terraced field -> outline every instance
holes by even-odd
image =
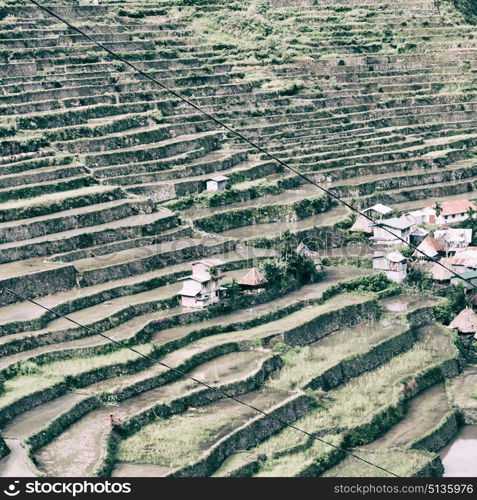
[[[0,0],[0,376],[0,426],[2,430],[0,475],[306,476],[375,475],[341,451],[304,436],[223,396],[224,391],[345,449],[351,449],[400,475],[440,475],[443,471],[437,452],[451,439],[458,425],[449,388],[463,366],[453,335],[434,318],[440,299],[422,294],[383,297],[400,292],[365,269],[327,267],[318,283],[293,283],[258,294],[245,295],[223,309],[193,310],[180,307],[177,279],[189,274],[192,261],[213,256],[223,259],[227,285],[277,254],[275,247],[286,230],[324,252],[357,240],[347,230],[353,221],[347,209],[160,87],[111,57],[91,42],[25,0]],[[379,200],[403,211],[440,199],[473,198],[477,179],[476,42],[472,13],[459,11],[451,1],[437,9],[433,0],[321,0],[235,0],[231,2],[180,0],[103,0],[99,2],[61,0],[47,5],[81,28],[93,38],[350,203],[364,207]],[[151,361],[151,357],[222,390],[204,388]],[[210,192],[205,180],[218,175],[228,176],[228,190]],[[25,300],[31,298],[87,327],[81,327]],[[119,428],[111,428],[111,413],[122,422]],[[113,345],[103,335],[122,343]]]

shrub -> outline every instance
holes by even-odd
[[[17,374],[21,376],[32,375],[39,373],[40,370],[37,364],[31,361],[24,361],[20,363],[18,367]]]
[[[411,286],[421,291],[427,291],[431,289],[433,284],[432,277],[431,279],[430,273],[423,271],[419,269],[413,269],[409,274],[406,279],[406,283]]]
[[[463,284],[452,285],[435,291],[435,294],[447,298],[440,305],[436,307],[436,320],[441,323],[447,324],[462,310],[466,307],[466,295],[465,288]]]

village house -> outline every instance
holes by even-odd
[[[315,268],[318,272],[322,269],[322,265],[321,260],[318,253],[314,251],[311,251],[308,246],[304,243],[300,242],[296,249],[296,253],[301,256],[304,257],[311,259],[315,264]]]
[[[198,308],[202,308],[207,307],[216,303],[224,296],[225,288],[221,287],[220,282],[224,276],[218,272],[218,266],[225,263],[219,259],[209,259],[196,262],[192,264],[192,274],[178,279],[184,283],[179,293],[183,307]]]
[[[457,249],[454,256],[450,258],[454,267],[455,267],[457,272],[461,272],[472,271],[477,270],[477,247],[468,247],[461,249]]]
[[[373,222],[362,215],[358,215],[355,221],[349,230],[352,232],[362,232],[368,234],[372,234],[373,232]]]
[[[414,227],[410,235],[410,240],[413,245],[417,246],[428,236],[429,232],[425,229],[421,227]]]
[[[469,271],[456,271],[458,274],[458,276],[452,275],[450,282],[454,285],[463,284],[467,291],[474,290],[477,286],[477,270],[471,270]]]
[[[430,236],[427,236],[419,245],[416,250],[413,254],[413,256],[419,259],[434,259],[444,252],[444,246],[441,242]]]
[[[440,225],[449,224],[462,221],[468,219],[468,210],[470,209],[477,210],[477,206],[468,200],[454,200],[450,201],[441,202],[440,206],[439,215],[437,212],[436,207],[426,207],[427,210],[434,210],[434,216],[430,216],[428,223]]]
[[[264,275],[256,268],[252,268],[245,276],[238,281],[238,283],[243,291],[247,293],[258,293],[264,290],[264,288],[268,282]]]
[[[435,212],[434,208],[430,207],[426,207],[422,209],[409,212],[407,215],[413,222],[415,224],[435,224]]]
[[[382,204],[379,203],[361,211],[374,220],[380,220],[387,217],[391,216],[393,212],[392,208]]]
[[[454,255],[457,250],[468,247],[472,241],[472,229],[452,228],[442,230],[435,230],[434,235],[435,239],[441,242],[444,246],[445,255],[447,256]]]
[[[475,334],[477,331],[477,314],[470,308],[465,308],[455,317],[449,325],[449,328],[457,330],[460,334]]]
[[[451,257],[441,259],[439,263],[434,264],[431,270],[432,276],[435,281],[446,282],[450,281],[455,284],[463,282],[467,289],[473,289],[473,286],[469,283],[458,278],[453,272],[457,273],[473,283],[476,279],[477,265],[477,247],[469,247],[462,249],[457,249],[455,255]]]
[[[388,278],[392,281],[400,283],[407,277],[408,265],[408,259],[402,255],[398,250],[387,254],[380,252],[375,252],[375,254],[372,258],[373,262],[373,269],[375,269],[384,272]]]
[[[370,239],[374,242],[379,244],[390,245],[406,243],[410,243],[410,236],[413,228],[413,224],[405,215],[398,218],[396,217],[381,220],[373,224],[373,235]]]
[[[442,258],[439,263],[435,263],[431,269],[431,272],[433,280],[443,283],[448,283],[454,275],[450,270],[453,270],[453,258]]]
[[[228,180],[228,177],[227,177],[223,175],[219,175],[214,177],[207,180],[206,183],[207,190],[212,191],[221,191],[226,189]]]

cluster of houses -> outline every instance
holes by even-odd
[[[402,245],[408,243],[418,247],[412,256],[421,261],[434,261],[431,270],[433,279],[440,283],[450,282],[454,284],[461,281],[470,289],[474,280],[477,285],[477,247],[471,247],[472,237],[472,229],[455,228],[447,227],[451,224],[466,220],[477,208],[470,200],[454,200],[412,211],[396,217],[392,209],[382,204],[377,204],[363,211],[373,222],[364,216],[359,215],[350,230],[363,232],[368,235],[370,241],[383,248]],[[373,268],[382,271],[393,281],[402,282],[407,276],[409,269],[409,260],[398,251],[384,251],[375,251],[373,258]],[[464,277],[466,281],[459,279],[444,267],[454,270]],[[433,234],[423,226],[435,226]],[[445,267],[434,262],[438,258]]]
[[[225,275],[221,273],[219,269],[225,262],[220,259],[205,259],[192,263],[192,274],[178,279],[182,282],[182,288],[179,294],[182,306],[189,308],[204,308],[217,303],[226,296],[226,288],[220,284]],[[237,282],[242,293],[248,294],[253,293],[259,293],[265,290],[268,281],[260,270],[254,267],[241,277]],[[312,259],[317,270],[321,270],[321,262],[317,253],[310,250],[304,243],[300,243],[296,250],[299,255]]]

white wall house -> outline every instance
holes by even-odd
[[[472,229],[450,228],[445,230],[435,230],[434,235],[435,239],[439,241],[444,245],[444,249],[447,256],[454,254],[457,250],[468,247],[472,241]]]
[[[373,225],[373,235],[370,239],[376,243],[388,245],[402,244],[403,242],[410,243],[410,235],[414,224],[406,217],[402,216],[398,218],[383,219],[377,222]]]
[[[407,258],[403,256],[400,252],[397,251],[386,254],[378,252],[372,257],[373,263],[373,269],[375,269],[384,272],[388,278],[392,281],[400,283],[406,279],[408,270]]]
[[[226,189],[228,180],[228,177],[221,175],[214,177],[207,180],[206,183],[207,190],[212,191],[221,191]]]
[[[407,215],[415,224],[435,224],[435,210],[431,207],[426,207],[422,209],[409,212]]]
[[[450,224],[468,219],[468,213],[469,207],[477,211],[477,206],[468,200],[453,200],[440,203],[441,210],[438,216],[436,212],[435,205],[422,210],[433,211],[435,217],[430,217],[429,223],[434,223],[439,225]]]
[[[221,286],[220,281],[225,276],[218,272],[213,274],[212,270],[224,263],[221,259],[207,259],[192,264],[192,274],[188,276],[178,279],[184,283],[179,293],[183,307],[202,308],[215,304],[224,296],[225,289]]]
[[[391,207],[378,203],[362,211],[365,214],[370,217],[374,220],[380,220],[387,217],[390,217],[393,211]]]

